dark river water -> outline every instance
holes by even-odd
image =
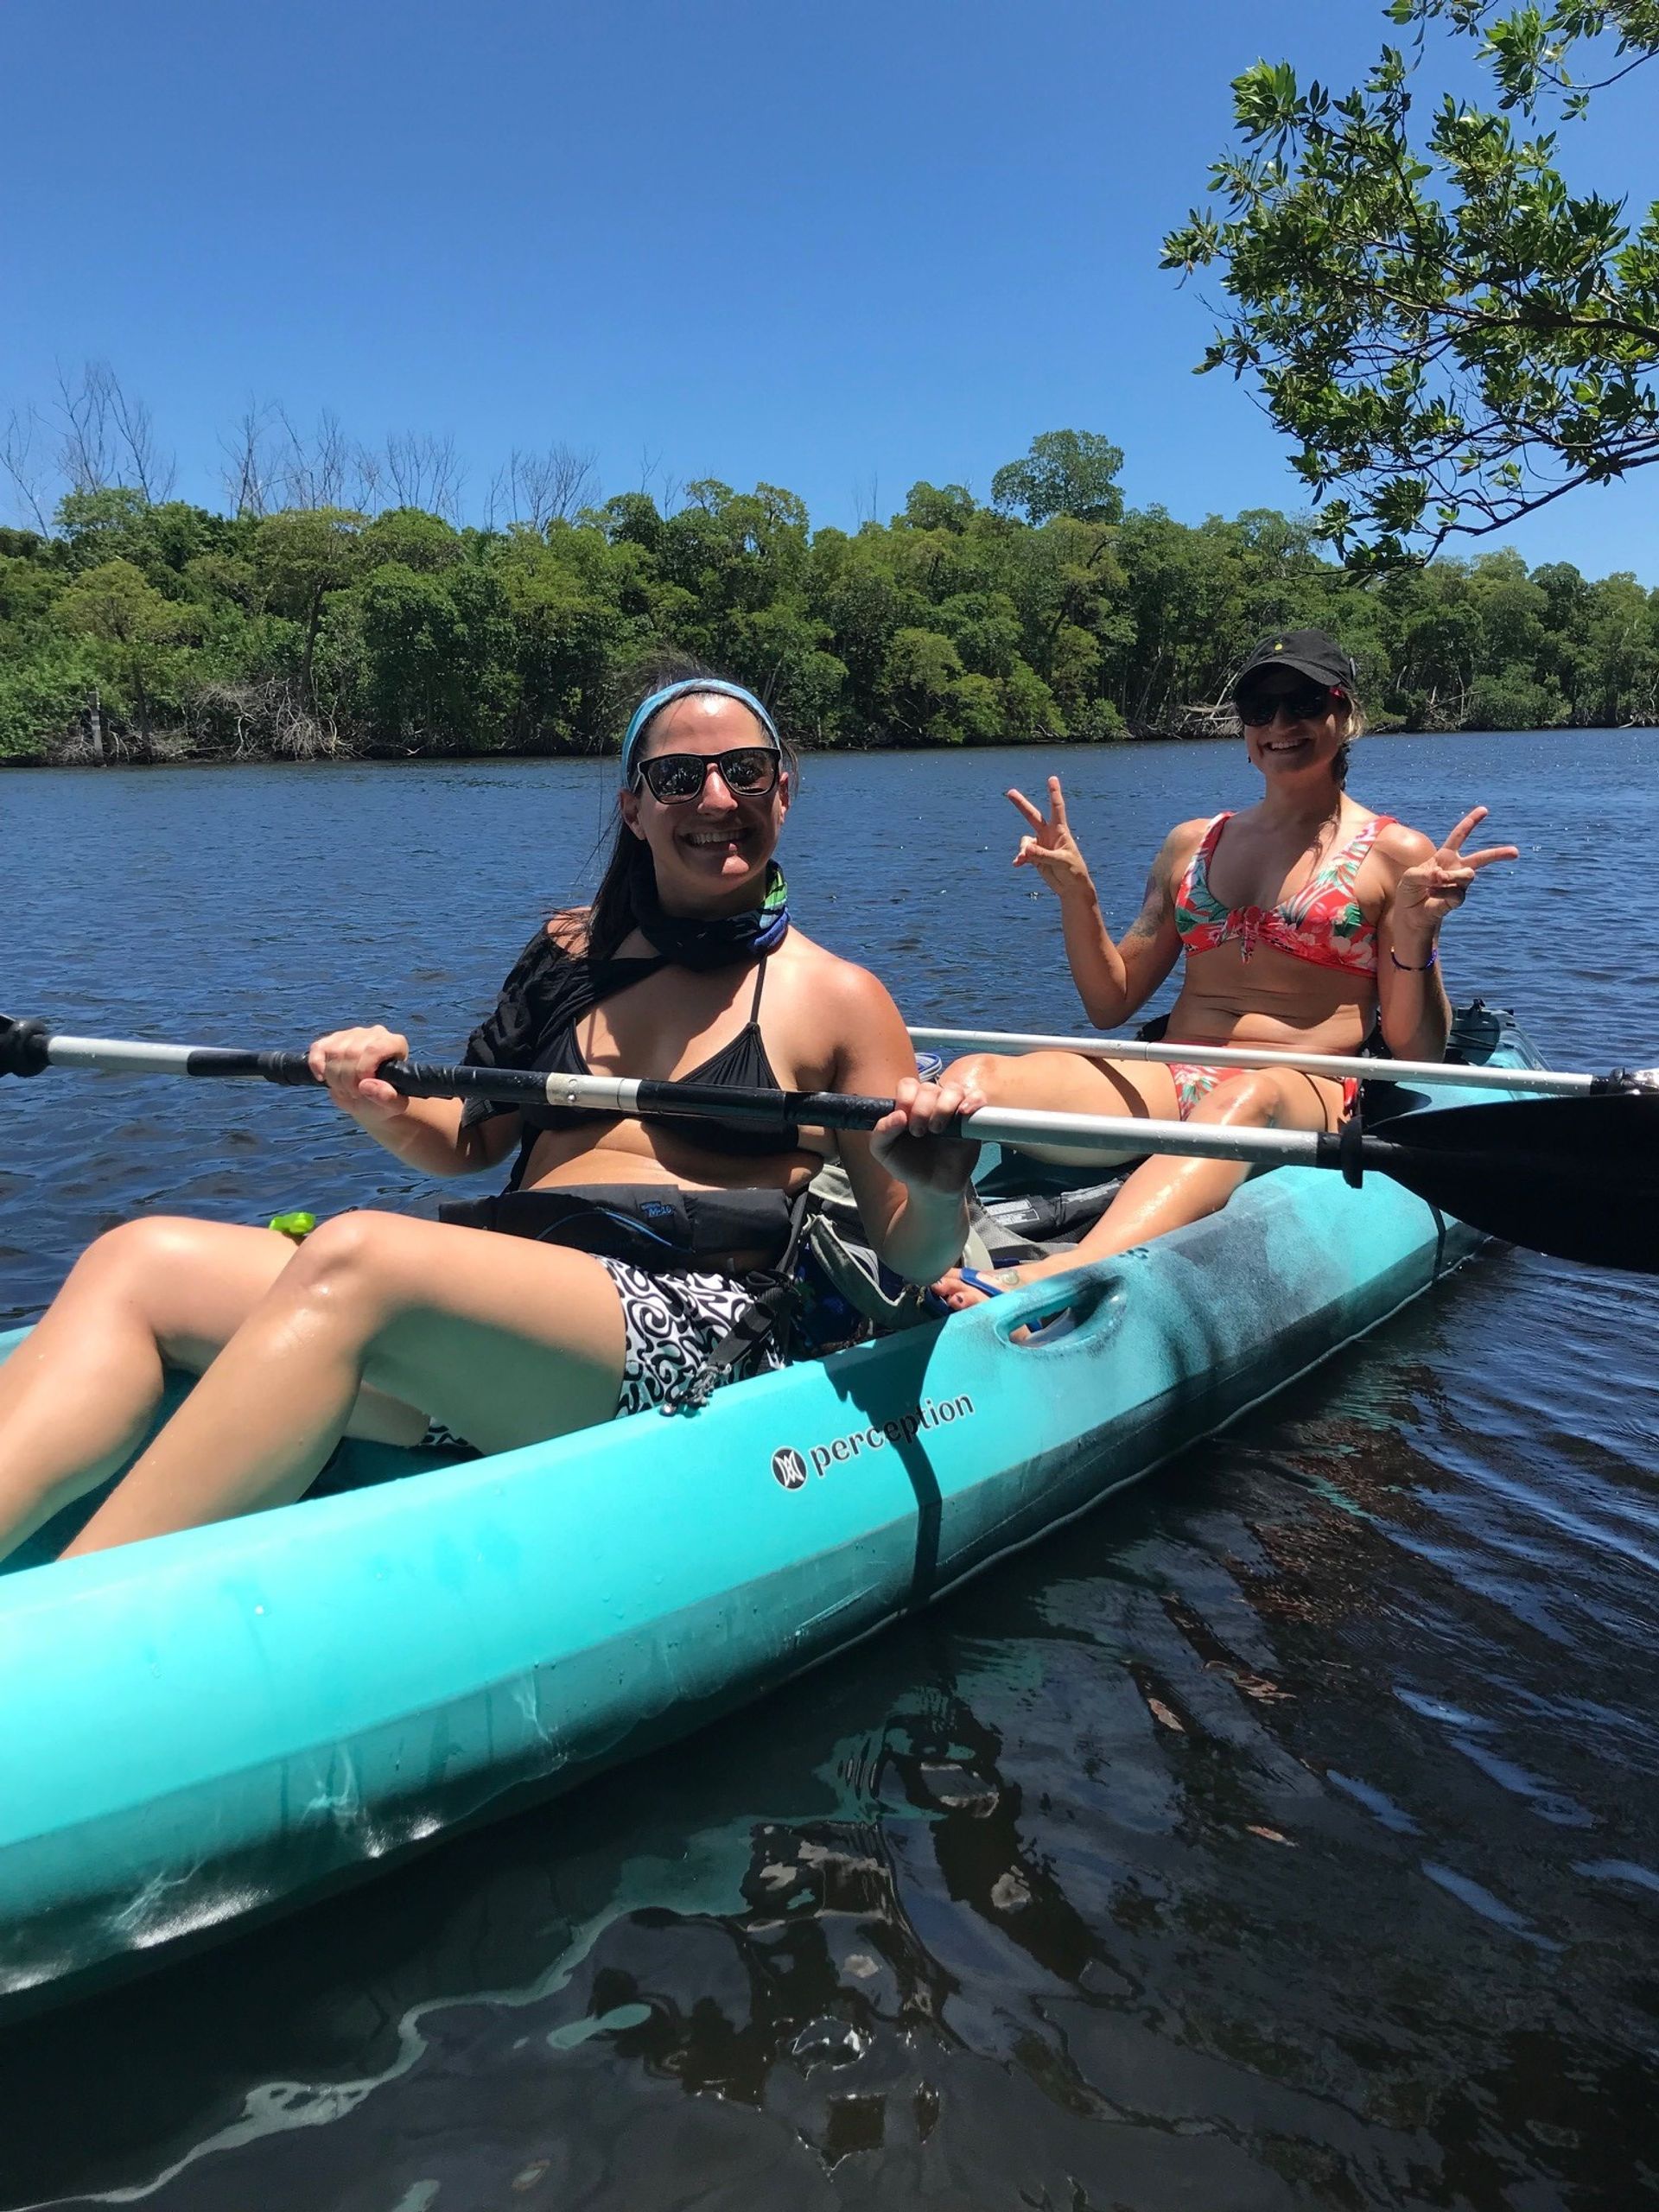
[[[486,2208],[1008,2207],[1008,2212],[1255,2212],[1289,2207],[1629,2208],[1653,2204],[1659,2180],[1659,1379],[1656,1286],[1498,1249],[1264,1410],[939,1608],[687,1744],[251,1937],[0,2036],[0,2203],[152,2203],[162,2212],[481,2212]],[[462,1039],[537,917],[581,887],[609,785],[590,764],[10,774],[0,782],[9,890],[1,1005],[77,1032],[292,1046],[341,1020],[386,1018],[434,1056]],[[1007,866],[1016,825],[1000,790],[1060,766],[1111,918],[1122,926],[1167,824],[1250,797],[1242,750],[1222,744],[812,760],[785,848],[795,909],[807,929],[884,975],[912,1020],[1075,1028],[1053,904]],[[1355,765],[1361,795],[1437,833],[1478,799],[1523,859],[1488,874],[1445,941],[1453,994],[1513,1006],[1554,1064],[1592,1068],[1659,1060],[1659,737],[1563,734],[1369,741]],[[315,1097],[52,1075],[0,1093],[0,1313],[31,1316],[89,1236],[145,1206],[255,1220],[277,1210],[430,1198]]]

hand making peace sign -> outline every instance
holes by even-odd
[[[1394,893],[1394,918],[1396,927],[1436,933],[1447,914],[1461,905],[1478,872],[1497,861],[1517,860],[1520,850],[1513,845],[1493,846],[1466,854],[1462,849],[1465,839],[1487,815],[1487,808],[1478,805],[1465,814],[1434,853],[1404,871]]]
[[[1018,790],[1011,789],[1005,795],[1030,826],[1029,833],[1021,837],[1013,866],[1035,866],[1044,881],[1058,893],[1090,886],[1089,868],[1069,828],[1059,777],[1052,775],[1047,780],[1049,813],[1046,816]]]

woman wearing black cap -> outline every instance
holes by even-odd
[[[1519,856],[1514,846],[1463,849],[1487,810],[1473,808],[1440,843],[1357,802],[1344,789],[1350,746],[1363,728],[1351,659],[1325,631],[1304,628],[1264,639],[1236,677],[1234,697],[1250,758],[1266,785],[1255,806],[1177,824],[1154,861],[1141,912],[1118,943],[1107,932],[1086,861],[1069,828],[1058,778],[1050,778],[1046,815],[1015,790],[1007,794],[1028,823],[1014,864],[1033,867],[1059,897],[1067,955],[1087,1015],[1103,1030],[1120,1025],[1148,1000],[1185,955],[1183,987],[1168,1019],[1166,1041],[1192,1046],[1191,1059],[1169,1066],[1050,1051],[1011,1058],[976,1053],[954,1064],[945,1080],[971,1084],[993,1104],[1243,1126],[1329,1130],[1344,1112],[1343,1086],[1311,1072],[1206,1065],[1205,1046],[1353,1054],[1375,1026],[1398,1058],[1439,1058],[1445,1047],[1451,1013],[1437,966],[1440,930],[1483,868]],[[1073,1254],[1001,1274],[998,1287],[1123,1251],[1219,1209],[1248,1173],[1242,1163],[1154,1156],[1129,1175],[1109,1211]],[[938,1287],[954,1305],[973,1304],[983,1292],[954,1268]]]

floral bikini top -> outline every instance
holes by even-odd
[[[1362,824],[1351,840],[1318,868],[1298,892],[1275,906],[1223,907],[1210,887],[1209,865],[1230,812],[1213,818],[1175,891],[1175,924],[1187,955],[1211,950],[1236,940],[1242,960],[1249,961],[1260,942],[1314,964],[1371,976],[1377,969],[1376,931],[1354,897],[1353,886],[1358,871],[1380,833],[1395,817],[1374,816]]]

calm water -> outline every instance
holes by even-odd
[[[1637,2208],[1659,2183],[1659,1396],[1656,1285],[1501,1250],[1240,1427],[937,1611],[672,1752],[200,1960],[0,2037],[0,2203],[135,2202],[188,2212],[484,2212],[484,2208],[1009,2207],[1043,2212],[1255,2212],[1289,2207]],[[0,791],[10,885],[3,1005],[80,1032],[291,1045],[341,1020],[385,1017],[433,1055],[459,1042],[540,913],[581,883],[607,785],[586,764],[7,776]],[[901,756],[811,762],[785,857],[804,925],[885,975],[912,1020],[1074,1027],[1052,904],[1007,867],[1016,823],[999,791],[1058,765],[1118,925],[1170,821],[1249,798],[1249,770],[1230,746],[1157,747],[1058,755]],[[1644,734],[1373,741],[1357,766],[1361,794],[1438,833],[1480,798],[1523,861],[1488,876],[1446,943],[1453,990],[1514,1006],[1558,1065],[1645,1065],[1659,1058],[1659,739]],[[32,1315],[86,1238],[147,1205],[251,1220],[283,1207],[429,1199],[316,1099],[50,1075],[0,1093],[0,1313]]]

